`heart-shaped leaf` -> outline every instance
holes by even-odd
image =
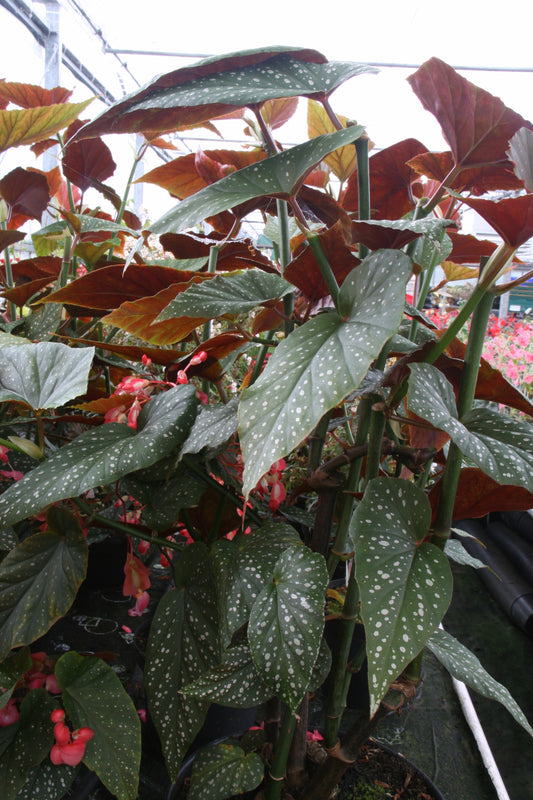
[[[28,218],[39,220],[47,206],[50,199],[50,193],[46,177],[41,173],[17,167],[0,180],[0,195],[7,204],[10,210],[11,224],[15,215],[21,215],[21,224]]]
[[[77,519],[63,509],[51,508],[47,516],[48,531],[27,538],[10,551],[0,565],[0,660],[4,658],[12,648],[31,643],[50,629],[53,623],[68,611],[86,574],[88,551],[86,542]]]
[[[260,269],[253,268],[242,272],[219,275],[198,285],[193,285],[184,292],[179,293],[160,314],[157,321],[183,316],[209,318],[219,317],[228,314],[235,315],[246,312],[267,301],[281,298],[295,289],[279,275],[266,273]]]
[[[158,234],[180,231],[193,226],[208,217],[253,199],[261,197],[278,197],[286,199],[296,194],[306,175],[327,155],[343,145],[352,144],[364,131],[363,126],[353,126],[331,134],[325,134],[228,175],[184,200],[176,207],[150,225],[151,232]]]
[[[74,349],[57,342],[40,342],[12,347],[1,347],[0,352],[0,402],[11,401],[23,402],[34,410],[56,408],[65,404],[75,398],[86,393],[89,373],[94,355],[94,348]]]
[[[92,100],[92,98],[86,101],[75,104],[66,103],[26,109],[0,110],[0,152],[10,147],[30,144],[41,141],[53,135],[73,122]]]
[[[425,62],[416,72],[407,79],[423,106],[435,116],[452,151],[456,165],[463,167],[490,164],[507,160],[506,153],[509,141],[515,132],[524,126],[531,127],[520,115],[505,106],[501,100],[468,81],[442,60],[434,57]]]
[[[103,182],[114,174],[116,167],[109,148],[100,138],[78,142],[69,143],[67,142],[84,123],[78,120],[69,127],[65,134],[66,145],[63,151],[62,166],[64,175],[70,182],[84,191],[88,189],[97,182]]]
[[[96,486],[108,484],[135,470],[152,465],[169,453],[186,438],[196,415],[196,399],[194,387],[189,385],[176,387],[152,399],[143,408],[139,416],[137,433],[127,425],[112,423],[85,432],[68,444],[54,453],[48,460],[29,472],[0,496],[0,526],[7,526],[40,510],[47,505],[69,497],[75,497]]]
[[[217,604],[207,550],[203,544],[195,543],[185,548],[175,568],[175,589],[166,593],[160,601],[151,627],[147,650],[145,676],[149,708],[161,740],[168,770],[172,780],[176,780],[181,761],[204,721],[210,703],[180,694],[179,690],[218,663]]]
[[[483,696],[493,699],[502,704],[514,718],[532,737],[533,729],[516,702],[505,687],[490,676],[482,666],[478,658],[469,650],[443,629],[435,631],[428,641],[427,646],[453,677],[467,685]]]
[[[182,689],[182,693],[188,696],[206,699],[217,704],[237,708],[250,708],[264,703],[270,698],[272,693],[267,687],[254,666],[249,645],[245,642],[234,646],[225,651],[222,663],[213,668],[192,683]]]
[[[264,776],[264,765],[260,756],[253,752],[246,754],[244,750],[239,746],[227,743],[222,743],[201,750],[197,755],[193,765],[189,793],[197,800],[225,800],[231,796],[253,790],[260,784]]]
[[[228,644],[234,632],[247,622],[253,603],[270,578],[277,559],[287,547],[301,545],[301,541],[295,529],[291,525],[271,523],[262,527],[237,541],[218,541],[212,548],[212,556],[217,585],[218,601],[221,612],[221,624],[225,628],[220,632],[223,646]]]
[[[307,547],[288,547],[277,560],[269,581],[257,597],[251,609],[248,626],[248,639],[254,663],[260,675],[275,696],[279,696],[292,712],[296,712],[309,685],[320,647],[324,626],[324,601],[328,578],[324,558]]]
[[[56,701],[43,689],[35,689],[25,696],[20,707],[20,718],[18,722],[2,729],[2,743],[0,759],[0,795],[3,800],[15,800],[19,791],[23,786],[30,771],[47,756],[53,743],[53,727],[50,721],[50,714],[57,706]]]
[[[481,470],[500,484],[524,487],[533,492],[533,432],[531,425],[509,416],[504,416],[487,408],[476,408],[464,415],[461,422],[458,418],[453,387],[440,371],[430,364],[410,364],[411,373],[408,404],[411,411],[447,433],[464,455],[471,459]]]
[[[376,711],[389,686],[420,651],[439,624],[450,602],[452,589],[452,577],[447,558],[439,548],[424,541],[428,534],[431,512],[426,495],[417,486],[403,480],[378,477],[370,482],[351,522],[351,532],[355,542],[357,580],[361,594],[361,612],[365,626],[368,661],[371,714]]]
[[[348,275],[339,292],[339,313],[333,312],[320,314],[297,329],[277,347],[260,378],[243,394],[239,411],[241,444],[245,463],[244,492],[248,494],[274,462],[283,457],[309,435],[323,415],[356,389],[386,341],[398,330],[405,302],[405,287],[411,273],[411,260],[400,251],[380,251],[368,257]]]
[[[75,728],[90,727],[94,732],[94,737],[87,743],[83,762],[98,775],[104,784],[118,800],[135,800],[137,796],[141,751],[141,727],[138,715],[132,701],[114,670],[99,658],[82,656],[72,651],[61,656],[56,663],[55,674],[60,688],[65,709]]]

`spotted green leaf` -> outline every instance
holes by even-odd
[[[138,419],[138,427],[136,432],[127,425],[112,423],[87,431],[56,452],[46,461],[28,473],[0,496],[0,526],[7,526],[39,511],[45,506],[65,498],[77,496],[93,487],[110,483],[137,469],[152,465],[169,453],[186,438],[196,415],[196,399],[194,387],[183,384],[153,398],[144,406]]]
[[[63,800],[77,775],[78,769],[64,764],[59,766],[53,764],[48,758],[28,772],[25,784],[16,796],[16,800],[36,800],[36,798],[44,798],[48,800]]]
[[[189,684],[218,663],[217,604],[207,550],[203,544],[195,543],[184,549],[175,566],[175,588],[164,595],[159,604],[151,626],[146,658],[145,678],[149,708],[161,741],[167,768],[172,780],[176,780],[181,761],[202,725],[210,703],[180,694],[181,687]]]
[[[196,419],[188,437],[184,444],[181,452],[181,456],[191,453],[200,453],[204,448],[212,452],[228,443],[237,431],[238,421],[237,413],[238,399],[233,397],[228,403],[219,405],[213,404],[202,407]]]
[[[267,301],[280,298],[294,290],[294,286],[285,281],[281,276],[253,268],[244,271],[215,276],[212,280],[205,281],[201,284],[193,284],[185,291],[177,295],[161,313],[156,322],[180,316],[207,318],[213,318],[229,314],[234,315],[246,312]]]
[[[65,510],[53,507],[47,514],[47,531],[28,537],[15,547],[0,564],[0,659],[4,658],[12,648],[31,643],[48,630],[54,622],[68,611],[86,574],[88,551],[86,542],[76,517]]]
[[[431,510],[427,497],[418,487],[403,480],[378,477],[369,483],[362,500],[352,517],[351,530],[355,543],[356,574],[361,596],[361,613],[365,627],[368,662],[371,715],[375,712],[390,685],[421,650],[429,637],[438,626],[450,602],[452,587],[452,577],[447,557],[440,549],[424,540],[428,533],[431,517]]]
[[[253,663],[250,649],[247,643],[243,642],[226,650],[222,662],[181,690],[185,695],[206,699],[217,704],[237,708],[250,708],[266,702],[272,694],[259,675]]]
[[[0,402],[9,401],[21,402],[36,410],[56,408],[87,392],[88,377],[95,351],[93,347],[80,349],[74,349],[60,343],[52,342],[40,342],[0,348]]]
[[[200,750],[196,757],[193,766],[189,793],[197,800],[224,800],[232,796],[253,790],[262,782],[264,774],[264,763],[257,753],[246,754],[241,747],[228,743],[222,743]]]
[[[507,689],[488,674],[476,656],[469,650],[443,629],[437,629],[427,642],[427,647],[445,667],[454,678],[462,682],[480,694],[501,703],[521,726],[533,737],[533,729],[520,708]]]
[[[32,665],[29,648],[25,647],[13,652],[0,664],[0,687],[2,687],[2,692],[0,696],[0,709],[4,707],[12,696],[14,688],[24,673],[30,670]]]
[[[67,714],[75,728],[87,726],[93,729],[94,737],[87,743],[83,761],[88,768],[96,772],[106,787],[119,800],[136,800],[141,753],[141,727],[138,715],[132,701],[113,669],[100,658],[82,656],[72,650],[60,657],[56,663],[55,674],[62,693],[62,699]]]
[[[452,539],[448,539],[445,545],[444,551],[449,558],[462,565],[470,566],[476,569],[486,569],[486,565],[480,560],[470,555],[468,552],[458,540]]]
[[[287,199],[296,193],[308,173],[329,153],[341,146],[354,142],[364,131],[363,126],[354,126],[331,134],[325,134],[230,174],[183,200],[174,208],[150,225],[151,232],[159,235],[168,232],[177,232],[192,227],[208,217],[255,198],[266,196],[273,196]]]
[[[227,645],[235,631],[247,623],[252,606],[257,597],[271,577],[272,571],[278,558],[287,547],[303,546],[296,531],[291,525],[270,523],[235,541],[222,540],[214,544],[211,554],[216,581],[219,607],[221,611],[221,637],[223,645]]]
[[[251,609],[248,627],[248,639],[254,662],[259,673],[273,694],[280,697],[295,714],[310,683],[320,646],[324,627],[324,600],[328,576],[323,557],[307,548],[294,546],[286,549],[277,560],[269,581],[257,597]]]
[[[0,797],[4,800],[15,800],[18,792],[23,786],[31,770],[37,766],[48,754],[54,742],[53,729],[49,716],[58,704],[45,689],[35,689],[26,695],[20,705],[20,720],[9,727],[0,729],[2,733],[0,752]]]
[[[259,379],[243,393],[239,411],[241,444],[245,463],[244,492],[248,494],[274,462],[283,457],[307,437],[325,413],[336,406],[361,383],[371,363],[378,355],[386,341],[396,332],[401,320],[405,299],[405,287],[411,273],[411,261],[404,253],[384,249],[369,256],[347,276],[339,292],[339,314],[335,311],[320,314],[295,330],[276,349]]]
[[[438,369],[428,364],[412,364],[408,400],[409,408],[416,414],[447,433],[465,456],[472,460],[482,471],[500,484],[521,486],[533,492],[533,429],[531,424],[499,413],[486,408],[474,408],[459,420],[452,386]]]
[[[328,95],[344,81],[359,74],[376,71],[373,68],[348,62],[328,62],[322,54],[312,50],[277,46],[252,50],[247,50],[208,58],[189,66],[158,77],[149,84],[118,102],[78,132],[77,139],[111,132],[174,131],[182,126],[190,126],[242,107],[259,104],[270,99],[299,96]]]

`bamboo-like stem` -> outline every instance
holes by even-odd
[[[384,412],[372,409],[369,430],[369,444],[367,456],[365,480],[365,487],[373,478],[378,477],[382,453],[382,442],[385,429],[386,419]]]
[[[4,256],[4,260],[6,280],[6,288],[13,288],[14,284],[12,268],[10,255],[8,246],[3,250]],[[16,320],[17,316],[16,304],[9,300],[8,307],[10,321]],[[7,226],[6,222],[2,222],[0,226],[1,230],[6,230]]]
[[[472,408],[487,324],[491,311],[493,298],[491,292],[486,292],[473,314],[463,367],[457,403],[457,410],[459,419]],[[445,470],[442,479],[442,492],[435,520],[432,542],[443,548],[449,536],[453,518],[453,511],[462,462],[462,453],[453,441],[450,445]]]
[[[265,342],[261,347],[257,355],[256,360],[249,382],[249,386],[253,385],[259,376],[268,353],[275,335],[275,331],[269,331],[265,338]]]
[[[333,748],[337,740],[339,727],[345,703],[345,677],[356,620],[359,600],[359,591],[355,575],[355,570],[352,566],[341,619],[341,631],[334,650],[330,678],[331,683],[326,708],[326,717],[324,733],[324,744],[327,749]]]
[[[308,466],[308,475],[315,471],[319,466],[322,454],[324,443],[327,434],[332,411],[328,411],[321,419],[313,432],[308,438],[309,449]]]
[[[66,287],[66,285],[70,270],[72,257],[71,247],[72,245],[72,240],[70,236],[65,237],[64,245],[62,263],[58,282],[60,288]]]
[[[335,541],[327,558],[328,573],[332,576],[340,559],[340,555],[344,553],[349,534],[349,528],[354,506],[354,494],[358,486],[362,464],[362,456],[351,463],[349,473],[346,484],[343,504]],[[372,408],[372,400],[366,397],[361,399],[358,410],[359,416],[355,438],[354,447],[362,446],[366,441],[368,433]]]
[[[270,769],[265,779],[264,794],[265,800],[278,800],[281,794],[282,783],[286,773],[286,767],[293,736],[297,722],[297,716],[288,709],[286,709],[280,729],[278,740]]]
[[[322,276],[336,308],[338,308],[338,299],[339,287],[331,266],[325,254],[318,234],[310,231],[307,235],[307,239],[311,249],[320,269]]]
[[[367,135],[365,133],[355,141],[357,160],[358,203],[358,219],[362,221],[370,219],[370,193],[369,170],[369,140]],[[365,245],[359,244],[359,258],[363,260],[369,251]]]

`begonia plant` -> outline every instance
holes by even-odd
[[[372,70],[358,63],[331,62],[315,50],[274,47],[211,58],[157,78],[88,122],[84,103],[69,103],[69,91],[0,82],[0,149],[31,146],[36,155],[59,145],[58,167],[48,172],[18,167],[0,179],[3,317],[0,334],[0,540],[0,727],[0,793],[3,798],[63,798],[82,761],[119,800],[137,798],[142,724],[148,713],[157,731],[170,781],[174,781],[211,705],[265,708],[265,759],[234,744],[205,749],[193,770],[190,797],[218,800],[246,791],[275,800],[284,788],[308,800],[325,800],[385,714],[411,700],[420,681],[423,653],[429,649],[456,678],[504,704],[529,734],[533,730],[507,690],[488,675],[475,656],[441,627],[454,588],[449,559],[469,562],[459,540],[450,538],[455,519],[488,514],[503,500],[516,509],[533,507],[532,403],[481,356],[492,305],[520,246],[533,235],[532,124],[434,57],[407,79],[422,104],[438,121],[450,150],[433,154],[415,137],[372,153],[369,130],[332,110],[335,88]],[[85,575],[94,531],[125,541],[124,594],[131,598],[129,635],[151,615],[142,682],[147,705],[139,711],[105,658],[80,652],[43,653],[37,642],[70,611]],[[169,211],[143,224],[128,207],[129,191],[107,185],[116,167],[110,149],[132,132],[143,137],[135,165],[150,147],[176,152],[175,133],[204,125],[219,134],[228,116],[240,121],[250,144],[240,150],[224,146],[176,157],[141,178],[169,191]],[[473,292],[443,330],[423,312],[439,267],[448,281],[470,277]],[[304,758],[309,697],[325,686],[324,760],[312,770]],[[341,725],[350,676],[366,659],[369,701],[352,728]],[[485,217],[503,240],[500,246],[461,233],[461,210],[466,204]],[[342,632],[331,653],[324,636],[328,583],[341,573],[346,585],[335,591]],[[288,149],[279,144],[276,132],[295,112],[307,102],[309,139]],[[171,576],[172,588],[155,603],[150,601],[154,558]],[[32,235],[32,254],[19,250],[27,220],[40,220],[46,210],[54,219]],[[355,625],[364,626],[365,640],[352,663],[349,656]],[[249,219],[259,220],[262,243],[250,234]]]

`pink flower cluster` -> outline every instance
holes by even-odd
[[[72,732],[65,723],[65,712],[58,708],[53,711],[51,715],[51,719],[54,724],[54,729],[55,743],[50,752],[50,758],[53,764],[58,765],[65,764],[71,766],[76,766],[82,761],[85,754],[86,743],[92,739],[94,735],[94,731],[89,727],[82,727]]]

